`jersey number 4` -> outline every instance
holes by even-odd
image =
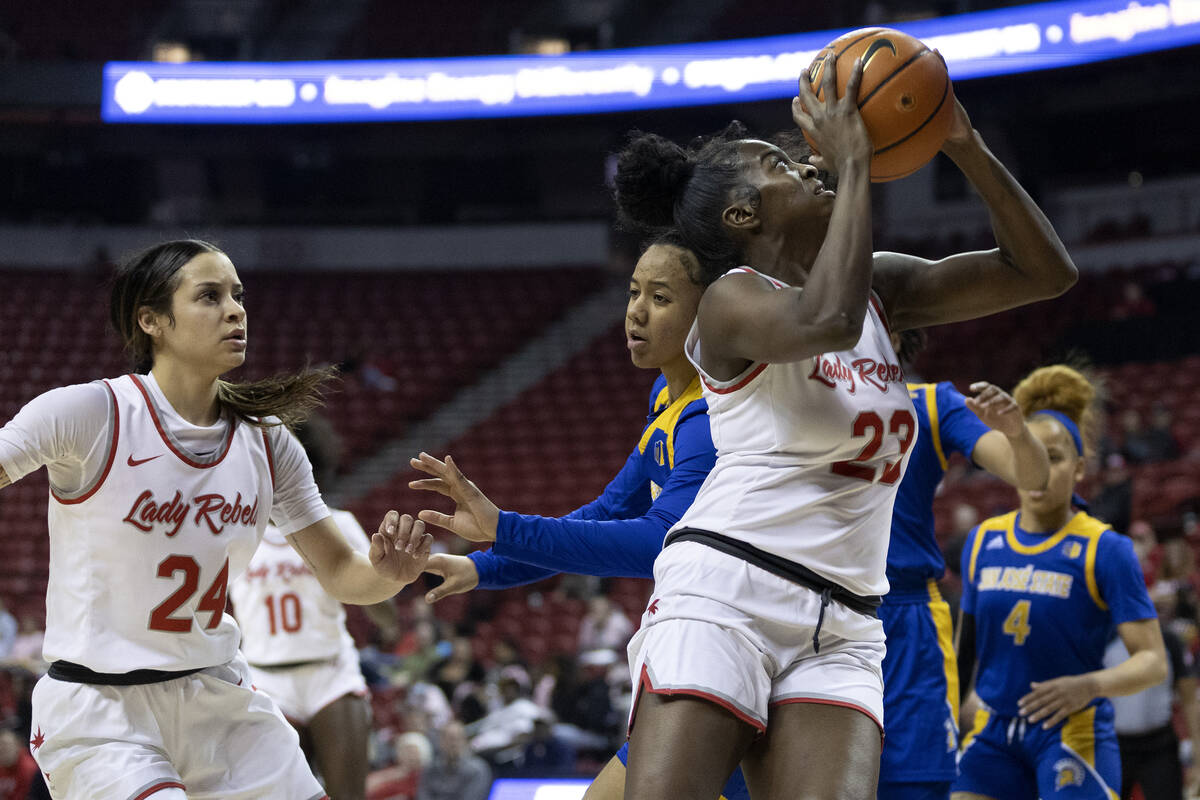
[[[183,584],[150,613],[149,630],[177,633],[191,633],[193,622],[192,617],[175,617],[171,615],[191,599],[200,584],[200,565],[190,556],[174,554],[169,556],[158,565],[157,577],[171,579],[178,573],[183,572]],[[218,626],[226,606],[228,573],[228,558],[196,606],[196,612],[209,612],[209,617],[204,629],[211,630]]]
[[[831,471],[839,475],[874,482],[877,474],[875,467],[868,463],[882,446],[885,433],[897,436],[900,446],[900,458],[893,462],[885,462],[878,481],[886,485],[893,485],[901,476],[904,456],[913,443],[916,427],[913,415],[910,411],[901,409],[894,412],[886,426],[879,414],[873,411],[863,411],[853,421],[852,434],[855,438],[870,436],[854,459],[836,462],[831,465]]]
[[[1004,622],[1002,629],[1003,633],[1014,637],[1014,643],[1019,646],[1024,644],[1031,631],[1029,623],[1030,600],[1021,600],[1016,603]]]

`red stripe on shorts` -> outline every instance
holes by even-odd
[[[840,701],[820,698],[789,698],[772,703],[769,705],[774,706],[798,703],[829,705],[847,708],[860,712],[869,718],[879,728],[881,736],[883,735],[883,726],[876,717],[864,708],[858,705],[844,701]]]
[[[640,694],[643,689],[657,695],[670,696],[680,695],[696,697],[713,703],[727,710],[740,720],[754,727],[760,734],[765,732],[766,726],[754,718],[734,706],[728,701],[715,695],[697,689],[658,689],[653,686],[648,675],[647,667],[643,663],[638,689]],[[630,730],[637,711],[637,698],[635,698],[631,721]]]
[[[142,800],[159,791],[172,788],[177,788],[186,791],[186,787],[183,783],[175,781],[166,781],[154,785],[150,787],[143,792],[131,800]]]

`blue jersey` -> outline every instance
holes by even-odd
[[[970,459],[978,439],[990,430],[965,404],[965,398],[948,381],[936,384],[907,384],[915,408],[920,431],[895,500],[887,561],[887,578],[892,589],[901,591],[924,590],[930,579],[939,580],[944,572],[945,562],[935,536],[932,504],[934,496],[946,470],[948,456],[956,451]]]
[[[1106,524],[1080,511],[1061,529],[1052,533],[1033,533],[1021,530],[1018,511],[984,521],[969,534],[963,553],[963,581],[962,610],[975,616],[978,667],[975,691],[996,714],[1015,718],[1019,699],[1031,690],[1031,682],[1103,669],[1103,654],[1116,624],[1157,617],[1129,538],[1110,530]],[[1092,702],[1107,706],[1109,701],[1101,699]]]
[[[653,562],[659,553],[666,533],[692,502],[716,460],[706,408],[697,377],[674,402],[670,401],[665,377],[660,375],[651,389],[648,424],[625,465],[598,498],[560,519],[500,511],[496,542],[491,550],[469,554],[479,572],[479,588],[499,589],[540,580],[562,571],[591,575],[653,578]]]

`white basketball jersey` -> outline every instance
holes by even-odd
[[[918,431],[911,401],[880,310],[872,297],[859,340],[852,349],[779,364],[754,363],[733,380],[718,381],[701,369],[698,329],[694,323],[686,342],[686,353],[701,375],[717,460],[692,505],[673,529],[688,527],[721,533],[806,567],[859,595],[886,594],[885,563],[894,497]],[[744,267],[781,289],[787,285]]]
[[[258,667],[330,659],[335,657],[346,647],[353,649],[353,641],[345,626],[345,613],[343,605],[327,593],[302,559],[273,525],[266,532],[245,573],[232,584],[230,591],[243,636],[241,648],[249,663]],[[331,509],[333,519],[352,547],[366,554],[370,545],[366,534],[351,512]]]
[[[234,421],[219,450],[201,458],[186,452],[167,430],[140,376],[128,375],[103,382],[111,394],[107,464],[94,483],[69,496],[52,491],[48,511],[50,554],[44,658],[74,662],[97,672],[120,673],[141,669],[176,671],[217,666],[234,658],[240,637],[235,620],[225,612],[227,581],[246,567],[268,522],[273,500],[273,467],[265,430]]]

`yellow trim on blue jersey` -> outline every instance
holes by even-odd
[[[986,726],[990,719],[991,713],[987,708],[979,707],[975,713],[972,727],[963,738],[960,746],[964,750],[970,745],[972,741]]]
[[[939,591],[936,580],[929,578],[928,585],[930,599],[928,606],[937,634],[938,645],[943,657],[943,666],[947,689],[947,701],[951,709],[952,717],[956,730],[959,726],[959,685],[956,655],[953,642],[953,627],[949,609]]]
[[[684,409],[692,402],[702,398],[702,394],[699,376],[696,376],[682,394],[667,406],[645,430],[638,444],[639,453],[644,453],[650,439],[656,430],[662,430],[666,435],[666,445],[669,468],[674,469],[674,435],[677,422]],[[668,389],[664,387],[654,402],[656,411],[667,396]]]
[[[1016,512],[1013,511],[1007,525],[1006,535],[1009,546],[1016,552],[1025,555],[1034,555],[1046,552],[1059,544],[1069,535],[1081,532],[1072,530],[1072,525],[1079,517],[1084,516],[1083,512],[1079,512],[1062,528],[1042,541],[1032,545],[1025,545],[1018,541],[1015,531]]]
[[[1007,530],[1011,534],[1017,513],[1015,511],[1000,517],[991,518],[980,524],[976,530],[976,537],[973,544],[967,572],[968,581],[975,582],[975,569],[979,552],[986,534],[992,532],[1003,532]]]
[[[1100,593],[1095,572],[1095,566],[1099,541],[1104,532],[1110,528],[1107,524],[1086,514],[1081,512],[1074,517],[1064,528],[1077,535],[1088,539],[1085,560],[1085,575],[1088,592],[1098,607],[1102,610],[1108,610],[1108,606]]]
[[[948,467],[948,462],[944,452],[940,438],[940,420],[937,405],[937,384],[911,384],[906,384],[911,398],[915,400],[917,392],[923,392],[927,415],[933,440],[933,446],[942,470],[946,471]]]

